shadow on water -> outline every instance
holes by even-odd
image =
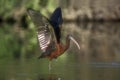
[[[25,59],[24,57],[17,59],[9,59],[5,58],[0,59],[0,80],[120,80],[120,75],[119,77],[120,71],[120,53],[119,55],[120,49],[120,23],[118,22],[111,23],[105,22],[107,23],[82,23],[78,24],[72,23],[67,23],[63,25],[62,34],[64,34],[62,37],[64,43],[64,40],[67,34],[70,34],[74,36],[78,41],[81,47],[81,48],[80,52],[75,45],[71,42],[71,45],[68,51],[57,59],[57,61],[55,60],[52,61],[52,68],[50,72],[48,68],[49,62],[47,59],[42,59],[38,60],[36,56],[37,55],[38,56],[41,54],[35,54],[35,57],[33,54],[34,57],[27,58]],[[22,54],[22,56],[26,55],[27,54]]]

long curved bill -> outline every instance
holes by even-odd
[[[80,50],[80,46],[76,40],[71,36],[69,36],[70,40],[71,40],[75,43],[79,50]]]

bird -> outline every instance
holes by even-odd
[[[39,59],[42,58],[48,58],[50,61],[57,58],[63,54],[69,47],[70,45],[70,41],[74,41],[72,42],[75,43],[77,46],[79,50],[80,48],[80,46],[73,36],[70,34],[69,33],[66,37],[66,44],[63,44],[61,40],[61,32],[63,21],[62,16],[62,12],[60,7],[57,7],[54,11],[50,17],[51,18],[48,18],[42,15],[40,12],[30,8],[27,9],[28,14],[32,20],[37,29],[37,36],[39,45],[42,52],[40,56],[38,57]]]

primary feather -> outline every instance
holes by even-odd
[[[53,25],[56,25],[54,27],[59,27],[57,25],[59,25],[63,23],[62,15],[61,8],[59,7],[57,8],[56,8],[52,15],[51,14],[50,21],[51,21]]]
[[[63,22],[62,15],[61,8],[58,7],[58,9],[57,7],[53,13],[50,18],[50,22],[54,30],[57,41],[58,44],[60,42],[61,34],[60,26]]]
[[[54,44],[55,46],[56,40],[56,39],[53,27],[51,27],[51,24],[50,24],[48,19],[38,12],[34,10],[30,9],[28,9],[28,13],[36,26],[37,26],[37,33],[39,45],[42,51],[44,52],[48,51],[46,50],[51,43],[52,42],[54,42],[53,46]]]
[[[38,37],[39,45],[41,49],[41,51],[42,49],[44,53],[46,51],[46,49],[50,43],[51,37],[52,36],[48,34],[50,34],[48,27],[46,25],[46,28],[39,28],[38,31]]]

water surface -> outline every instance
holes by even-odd
[[[32,57],[24,58],[26,57],[18,58],[1,58],[0,61],[0,80],[120,80],[120,75],[119,77],[120,71],[120,53],[119,55],[120,49],[120,23],[84,23],[76,24],[71,23],[63,25],[62,33],[65,36],[61,37],[64,39],[66,35],[70,33],[72,35],[77,39],[81,47],[81,48],[80,52],[75,45],[71,42],[71,45],[68,51],[57,59],[52,61],[52,68],[49,72],[48,64],[49,66],[49,62],[48,59],[37,59],[37,56],[39,56],[39,54],[32,55]],[[10,52],[6,53],[9,54],[9,53]]]

